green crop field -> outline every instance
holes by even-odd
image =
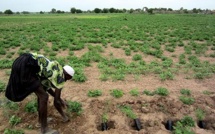
[[[100,108],[106,103],[105,99],[112,97],[112,103],[107,105],[117,110],[116,104],[129,101],[134,112],[140,115],[137,107],[132,107],[139,104],[130,102],[130,97],[133,97],[134,101],[142,100],[145,98],[155,97],[158,104],[151,112],[156,110],[165,114],[167,113],[165,97],[168,102],[174,105],[174,101],[168,100],[168,97],[178,100],[184,109],[192,108],[191,113],[194,117],[196,108],[205,110],[204,107],[199,107],[199,105],[208,106],[206,117],[215,107],[212,103],[208,104],[208,102],[215,102],[209,96],[215,94],[212,90],[213,86],[211,80],[204,85],[199,86],[200,81],[204,82],[215,77],[215,15],[189,14],[155,14],[153,15],[145,14],[66,14],[62,15],[50,14],[21,15],[0,16],[0,84],[0,94],[2,98],[10,74],[10,70],[13,62],[20,54],[27,52],[35,52],[43,54],[53,60],[57,60],[61,65],[68,64],[75,68],[74,84],[74,92],[66,89],[65,91],[71,93],[71,97],[64,93],[64,97],[68,100],[74,96],[79,98],[76,106],[81,106],[80,102],[86,107],[75,112],[80,113],[94,114],[98,112],[111,118],[111,113],[107,110],[102,112]],[[24,104],[18,104],[23,108],[16,112],[12,112],[13,118],[5,117],[7,124],[11,119],[15,125],[22,122],[19,116],[23,111]],[[151,90],[144,87],[140,88],[142,83],[149,87],[145,81],[138,85],[136,81],[146,80],[149,75],[160,82],[155,81],[151,85]],[[189,84],[186,80],[193,80],[195,88],[191,86],[184,85],[177,81],[184,80]],[[155,104],[144,100],[149,103],[141,102],[140,108],[154,105]],[[125,90],[118,86],[124,82],[131,82],[130,86],[124,86]],[[36,102],[28,106],[30,110],[36,112]],[[97,110],[91,106],[93,102],[100,106]],[[199,98],[206,98],[208,101],[197,102]],[[111,89],[102,85],[103,82],[108,82],[104,85],[112,85]],[[119,110],[114,114],[122,118],[122,115]],[[94,100],[94,97],[104,97],[104,100]],[[30,116],[28,112],[27,115],[34,121],[36,116]],[[0,98],[0,112],[4,113],[2,107]],[[62,129],[62,132],[70,132],[70,129]],[[187,116],[186,110],[180,112]],[[29,125],[30,129],[37,130],[34,127]],[[156,132],[148,129],[148,132],[154,133]],[[93,77],[85,72],[92,73]],[[157,96],[162,96],[160,101]],[[4,128],[10,128],[6,124]],[[24,128],[21,124],[18,128]],[[0,127],[0,133],[4,129]],[[174,87],[174,81],[177,86],[179,87]],[[97,112],[91,113],[93,109]],[[214,132],[215,128],[209,130]],[[167,88],[174,88],[172,91]],[[77,119],[71,122],[78,122]],[[157,90],[152,92],[152,88]],[[91,83],[85,83],[90,80]],[[77,131],[71,131],[78,134]],[[92,133],[97,130],[91,130]],[[94,84],[92,79],[96,81]],[[98,79],[100,83],[96,83]],[[67,88],[71,88],[67,84]],[[7,115],[11,112],[6,112]],[[119,131],[123,133],[126,131]]]

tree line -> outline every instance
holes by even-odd
[[[84,11],[80,9],[75,9],[77,8],[73,7],[70,10],[70,12],[67,12],[55,9],[56,8],[52,8],[50,12],[46,12],[42,11],[36,13],[44,14],[45,13],[57,14],[70,13],[74,14],[85,13],[147,13],[151,14],[158,13],[186,13],[184,14],[193,13],[199,13],[210,14],[215,13],[215,10],[204,9],[196,8],[190,9],[192,10],[184,9],[182,6],[181,8],[177,10],[173,10],[172,8],[149,8],[145,7],[136,9],[125,9],[107,8],[99,9],[101,8],[95,8],[94,10],[90,10]],[[13,11],[9,9],[2,12],[0,10],[0,14],[29,14],[32,13],[27,11],[19,12],[13,12]]]

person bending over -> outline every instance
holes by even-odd
[[[54,97],[54,105],[55,107],[62,117],[64,122],[70,121],[69,119],[63,111],[63,108],[67,105],[61,98],[61,92],[64,84],[67,80],[71,80],[73,78],[75,71],[71,66],[67,65],[63,67],[56,61],[52,61],[42,55],[35,53],[24,53],[17,58],[13,63],[11,72],[7,87],[6,88],[5,96],[10,100],[15,102],[19,102],[25,99],[29,95],[34,92],[38,99],[38,108],[39,122],[41,126],[41,133],[45,133],[49,131],[47,121],[47,113],[48,97],[48,93]],[[55,91],[51,89],[54,87]]]

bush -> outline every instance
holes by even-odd
[[[37,109],[38,105],[36,100],[35,100],[28,102],[25,106],[24,110],[29,113],[33,113],[37,112]]]
[[[67,108],[68,112],[73,112],[77,114],[78,115],[80,115],[81,114],[83,110],[82,109],[82,104],[80,102],[74,101],[68,101],[67,105],[68,103],[68,110]]]
[[[162,96],[166,96],[170,93],[169,92],[166,88],[160,87],[154,92],[157,94]]]
[[[5,87],[6,86],[5,83],[4,84],[1,80],[0,83],[0,92],[2,92],[6,90]]]
[[[123,91],[118,89],[114,89],[111,91],[111,95],[116,98],[119,98],[123,96]]]
[[[21,118],[20,118],[15,115],[13,115],[9,120],[9,124],[12,126],[14,126],[21,122]]]
[[[189,97],[185,96],[180,96],[180,100],[185,104],[190,105],[194,103],[195,102],[194,98]]]
[[[89,91],[88,92],[88,96],[90,97],[94,97],[101,96],[102,95],[102,91],[100,90],[91,90]]]

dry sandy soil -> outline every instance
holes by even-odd
[[[110,133],[115,134],[167,134],[172,133],[165,129],[164,123],[168,120],[179,120],[188,115],[192,117],[196,121],[195,109],[200,108],[206,112],[206,129],[201,129],[196,125],[193,129],[194,132],[198,134],[215,134],[215,95],[214,91],[215,81],[214,83],[215,75],[210,78],[202,80],[190,79],[186,79],[186,74],[177,74],[174,78],[174,80],[161,81],[157,76],[153,74],[140,76],[137,80],[133,75],[127,75],[125,81],[103,81],[99,80],[100,73],[96,63],[92,63],[90,67],[85,68],[85,73],[87,77],[87,81],[84,83],[76,83],[72,81],[67,82],[62,92],[62,98],[66,100],[77,101],[82,104],[83,112],[80,116],[70,116],[70,122],[66,123],[63,123],[60,116],[54,108],[53,105],[53,99],[49,96],[49,105],[48,116],[54,119],[49,123],[49,127],[56,129],[62,134],[106,134]],[[19,103],[20,110],[14,113],[22,118],[22,122],[15,127],[18,129],[24,129],[27,134],[39,133],[38,128],[34,127],[38,119],[37,113],[31,114],[24,112],[24,107],[27,102],[35,97],[34,93],[31,96],[27,97],[24,101]],[[118,105],[122,105],[124,104],[131,106],[134,112],[141,121],[142,129],[139,131],[135,130],[133,120],[129,118],[119,110]],[[182,88],[190,89],[195,102],[193,105],[185,105],[179,100],[180,92]],[[112,52],[113,56],[119,58],[124,58],[129,63],[132,59],[131,57],[125,56],[123,49],[118,49],[108,46],[102,54],[107,57]],[[164,87],[168,89],[170,93],[167,97],[162,97],[157,95],[153,96],[149,96],[142,94],[142,91],[146,89],[150,90],[154,90],[159,87]],[[108,106],[109,128],[107,131],[101,131],[101,117]],[[10,128],[8,120],[3,113],[4,109],[0,108],[0,131],[2,134],[5,128]],[[94,89],[98,89],[102,90],[102,96],[95,98],[87,96],[88,91]],[[115,98],[110,95],[110,91],[117,88],[124,91],[123,97],[119,98]],[[164,52],[166,56],[175,54],[176,57],[172,57],[175,62],[177,62],[177,56],[183,52],[179,47],[176,52],[172,53]],[[7,81],[9,76],[4,72],[7,70],[0,70],[0,80]],[[129,91],[134,88],[138,89],[140,93],[139,96],[130,96]],[[83,50],[75,52],[75,55],[80,56],[89,50],[84,48]],[[155,57],[143,55],[143,59],[148,62],[154,59]],[[202,57],[201,60],[207,60],[214,63],[215,59]],[[212,94],[206,95],[202,93],[205,90],[213,92]],[[27,130],[25,129],[30,125],[34,126],[32,130]],[[62,51],[60,56],[65,56],[62,54],[68,53]],[[1,100],[5,96],[1,93]],[[106,105],[108,101],[110,105]]]

